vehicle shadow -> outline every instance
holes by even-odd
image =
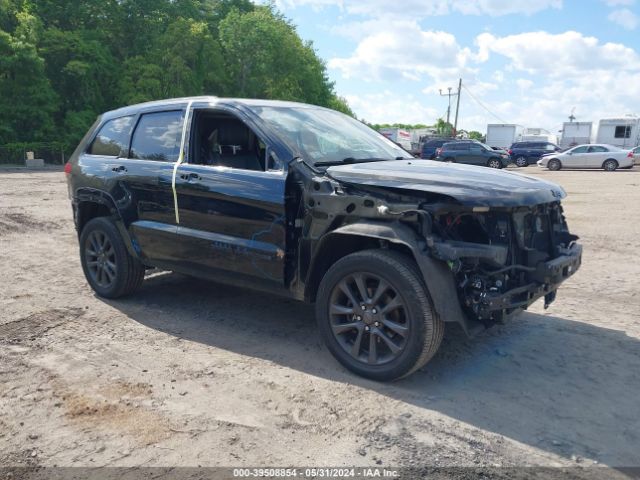
[[[370,389],[388,397],[441,413],[478,428],[569,458],[574,455],[597,459],[602,463],[617,466],[640,466],[640,346],[638,340],[618,331],[553,316],[525,313],[505,326],[497,326],[469,340],[455,328],[449,328],[438,354],[425,368],[405,380],[385,384],[365,380],[349,373],[334,360],[318,339],[312,307],[294,301],[167,273],[153,276],[134,297],[108,303],[139,323],[180,338],[263,359],[317,376]]]

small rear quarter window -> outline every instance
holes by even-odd
[[[100,129],[97,135],[93,141],[88,152],[93,155],[110,156],[118,157],[119,156],[126,156],[127,154],[133,120],[133,116],[126,116],[113,119],[106,122]]]

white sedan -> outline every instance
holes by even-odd
[[[640,165],[640,146],[639,146],[635,148],[630,152],[633,154],[635,164],[638,165]]]
[[[544,167],[554,171],[564,168],[604,169],[606,171],[613,171],[619,168],[632,168],[634,164],[634,160],[633,153],[628,150],[623,150],[615,146],[604,144],[589,144],[585,145],[580,145],[563,152],[557,152],[545,155],[537,162],[538,166]]]

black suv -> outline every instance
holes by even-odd
[[[525,167],[531,164],[535,164],[541,157],[543,155],[561,151],[562,149],[556,145],[549,142],[530,141],[528,142],[517,142],[512,144],[508,152],[515,164],[519,167]]]
[[[495,150],[488,146],[480,142],[472,140],[460,141],[445,143],[439,151],[436,160],[440,161],[460,163],[482,166],[487,166],[493,168],[500,169],[508,166],[511,162],[509,155],[504,150]]]
[[[114,298],[133,293],[142,283],[146,270],[155,267],[315,303],[319,331],[330,350],[345,367],[371,379],[386,380],[404,377],[424,365],[438,349],[446,322],[457,322],[469,334],[503,320],[544,296],[545,304],[553,302],[558,286],[580,266],[581,248],[567,228],[560,201],[566,193],[553,183],[509,173],[407,158],[409,154],[356,119],[324,108],[296,103],[199,97],[161,101],[122,108],[100,116],[65,166],[79,240],[81,264],[89,284],[101,297]]]

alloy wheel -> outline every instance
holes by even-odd
[[[407,307],[403,298],[392,285],[376,274],[359,272],[345,277],[333,288],[330,298],[329,310],[331,331],[341,348],[357,361],[370,365],[380,365],[388,363],[400,356],[405,349],[410,332]]]
[[[85,242],[84,251],[87,267],[90,275],[98,286],[105,288],[111,287],[116,280],[117,276],[116,251],[106,233],[99,230],[95,230],[90,233]]]
[[[527,160],[525,157],[521,156],[519,157],[517,157],[515,162],[518,167],[526,167],[528,164]]]

